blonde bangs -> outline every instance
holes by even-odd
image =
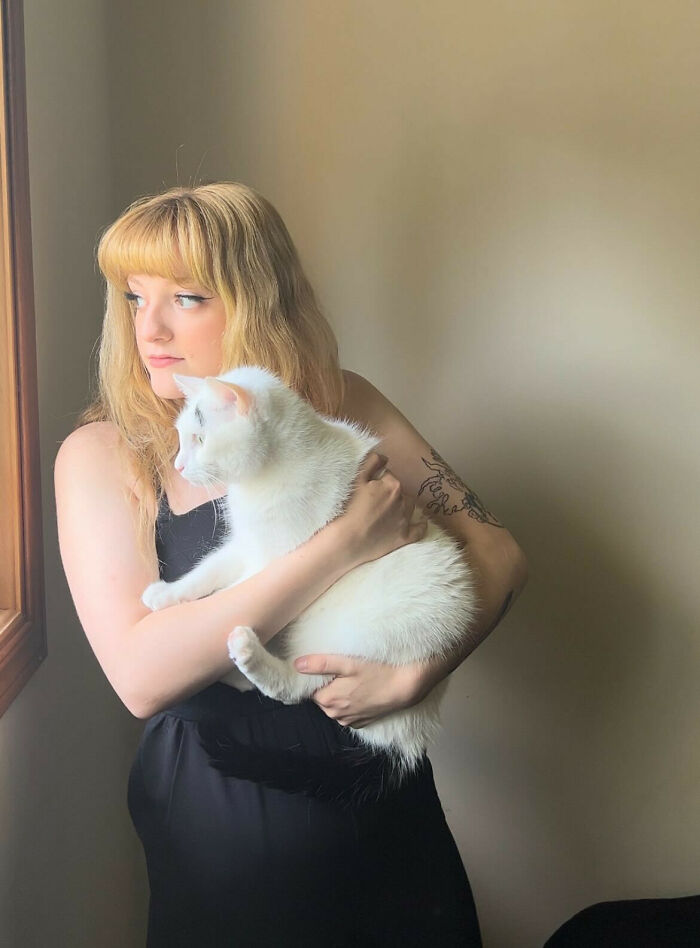
[[[105,231],[98,246],[97,262],[106,280],[119,290],[126,292],[128,276],[139,274],[164,277],[180,284],[195,283],[207,289],[214,289],[215,270],[209,231],[194,202],[183,194],[166,200],[149,198],[132,205],[120,218]]]

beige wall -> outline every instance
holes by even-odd
[[[101,4],[72,1],[69,14],[38,0],[27,0],[33,101],[32,184],[36,228],[45,456],[83,394],[84,368],[98,319],[99,288],[90,266],[94,237],[106,213],[145,193],[192,177],[241,179],[266,193],[285,218],[340,339],[343,365],[365,374],[390,397],[508,525],[530,557],[531,583],[511,614],[454,677],[441,742],[432,755],[441,797],[473,883],[487,948],[534,948],[574,911],[597,900],[700,892],[698,621],[700,600],[696,579],[698,508],[698,291],[700,75],[696,51],[700,11],[690,0],[659,5],[645,0],[500,3],[272,0],[206,3],[125,0],[105,5],[107,48],[100,47]],[[142,861],[120,862],[118,911],[84,864],[87,852],[102,873],[108,844],[134,856],[122,806],[128,726],[69,615],[48,530],[49,594],[59,610],[49,629],[49,658],[0,726],[1,759],[17,761],[1,778],[0,833],[18,810],[26,834],[60,833],[72,871],[59,873],[56,853],[40,843],[37,867],[17,843],[21,878],[52,876],[46,919],[142,917]],[[31,777],[41,785],[20,802],[4,796],[27,788]],[[57,140],[65,119],[73,122],[68,139]]]

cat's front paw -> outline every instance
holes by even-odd
[[[156,611],[181,602],[186,601],[177,591],[176,584],[163,581],[158,581],[149,585],[145,590],[142,596],[142,601],[151,611]]]
[[[231,659],[238,667],[244,673],[250,666],[254,658],[256,647],[260,643],[253,630],[249,627],[238,626],[229,634],[227,642],[229,655]]]

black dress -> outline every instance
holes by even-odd
[[[187,700],[148,718],[129,777],[127,806],[144,848],[150,885],[147,948],[364,948],[481,946],[479,927],[467,876],[440,805],[427,756],[417,773],[397,790],[377,784],[378,769],[366,766],[368,756],[350,732],[332,720],[311,700],[288,706],[253,691],[243,692],[217,682]],[[215,501],[204,504],[183,515],[173,515],[164,500],[158,515],[157,546],[163,580],[178,578],[221,539],[226,526]]]

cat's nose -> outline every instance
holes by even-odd
[[[178,473],[181,473],[184,469],[184,463],[175,463],[175,468]]]

